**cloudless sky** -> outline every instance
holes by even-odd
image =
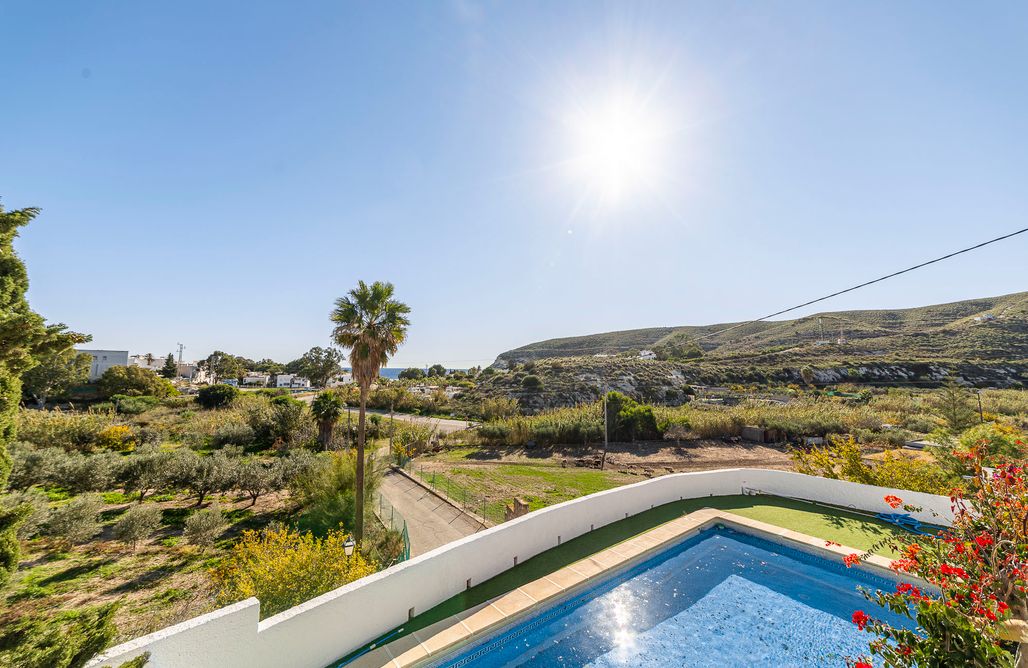
[[[413,311],[409,340],[390,366],[489,363],[499,352],[540,339],[638,327],[737,321],[752,318],[1024,226],[1028,220],[1028,5],[1023,3],[889,2],[407,2],[48,2],[7,0],[1,4],[0,196],[6,209],[39,205],[44,211],[15,244],[31,277],[30,301],[37,312],[94,336],[93,347],[165,354],[181,341],[190,359],[217,350],[287,361],[328,340],[332,302],[361,280],[390,280]],[[1028,234],[805,311],[914,306],[1028,290]],[[631,152],[631,185],[611,196],[606,180],[624,165],[592,164],[595,118],[604,118],[613,101],[627,101],[629,142],[642,136],[643,155]]]

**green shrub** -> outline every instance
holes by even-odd
[[[90,494],[76,497],[66,504],[52,511],[45,529],[45,535],[53,537],[66,545],[81,544],[93,538],[101,529],[98,517],[103,505],[99,497]]]
[[[194,402],[193,397],[187,396],[170,396],[165,398],[161,401],[161,405],[171,409],[182,409],[191,406]]]
[[[526,375],[521,381],[522,386],[526,389],[533,390],[539,389],[542,385],[542,381],[538,376],[532,375]]]
[[[186,519],[183,536],[190,543],[204,549],[213,546],[217,539],[224,531],[228,525],[221,508],[217,503],[213,503],[207,508],[196,511]]]
[[[55,446],[70,451],[90,452],[97,449],[97,438],[103,430],[115,424],[115,418],[113,414],[94,410],[87,413],[22,409],[18,414],[18,427],[19,439],[41,447]]]
[[[143,396],[152,396],[160,398],[175,395],[177,391],[172,383],[146,368],[134,366],[115,366],[107,369],[98,381],[98,388],[102,396],[111,398],[115,395],[124,395],[136,397]]]
[[[21,518],[17,528],[17,537],[21,540],[28,540],[35,537],[42,530],[49,518],[50,512],[50,505],[46,494],[37,489],[31,489],[24,491],[17,491],[4,495],[0,495],[0,516],[13,513],[16,509],[20,507]]]
[[[53,616],[35,615],[24,616],[0,627],[0,666],[23,668],[80,668],[95,655],[107,647],[116,634],[113,618],[119,604],[110,604],[74,611],[61,612]],[[137,667],[146,663],[135,663]]]
[[[137,415],[145,412],[161,404],[163,400],[154,396],[131,396],[119,394],[109,397],[115,406],[118,413],[130,415]]]
[[[113,527],[113,534],[116,539],[131,544],[134,551],[139,542],[148,539],[157,529],[161,523],[162,513],[160,507],[152,504],[141,504],[132,506],[122,514]]]
[[[217,428],[211,438],[211,446],[217,448],[228,445],[247,446],[252,445],[256,439],[254,431],[248,424],[231,422],[222,425]]]
[[[239,394],[238,388],[223,384],[217,384],[201,388],[196,397],[196,403],[203,408],[208,409],[214,409],[223,408],[231,405]]]

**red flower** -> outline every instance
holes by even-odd
[[[891,561],[890,568],[897,572],[913,570],[917,565],[916,561],[909,559],[899,559]]]
[[[900,645],[898,649],[898,653],[903,656],[908,656],[912,654],[912,648],[908,646],[904,645]]]
[[[943,563],[940,567],[940,571],[943,575],[959,577],[965,579],[968,577],[966,571],[962,568]]]
[[[858,554],[853,553],[844,556],[843,560],[847,568],[854,566],[860,563],[860,558]]]
[[[890,507],[894,508],[897,508],[904,503],[901,498],[894,495],[885,495],[884,500]]]
[[[853,612],[852,619],[853,623],[857,625],[858,629],[862,631],[864,630],[870,618],[867,614],[860,610]]]
[[[841,548],[841,544],[837,542],[831,540],[827,540],[825,544],[826,548],[828,546],[840,546]]]
[[[853,668],[873,668],[873,666],[869,663],[861,661],[854,664]]]
[[[993,538],[989,535],[984,533],[975,537],[975,541],[979,546],[983,548],[993,544]]]

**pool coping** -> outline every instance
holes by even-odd
[[[712,508],[703,508],[660,525],[600,551],[499,596],[376,649],[356,662],[364,668],[414,668],[479,639],[499,628],[519,621],[538,608],[559,598],[574,594],[601,577],[607,577],[628,569],[655,554],[716,525],[725,525],[746,533],[764,534],[792,546],[842,563],[845,556],[864,552],[823,539]],[[862,568],[896,580],[897,574],[890,569],[891,559],[869,554],[861,560]]]

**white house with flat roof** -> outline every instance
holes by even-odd
[[[99,379],[106,370],[114,366],[129,366],[129,355],[128,351],[120,350],[107,350],[75,349],[80,353],[89,354],[92,358],[88,379],[90,381],[95,381]]]
[[[282,388],[310,388],[311,384],[309,380],[296,374],[277,374],[275,378],[275,387]]]

